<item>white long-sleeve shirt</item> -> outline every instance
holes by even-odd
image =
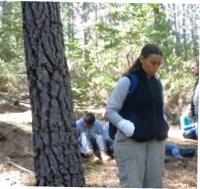
[[[122,107],[125,99],[128,93],[131,83],[129,78],[124,76],[125,77],[120,78],[116,84],[116,85],[111,94],[109,98],[108,99],[106,108],[105,115],[110,122],[115,125],[119,125],[117,124],[123,119],[118,113]]]

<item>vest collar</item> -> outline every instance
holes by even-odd
[[[148,79],[152,80],[156,77],[154,76],[148,76],[146,72],[142,69],[142,68],[138,70],[139,77],[140,75],[142,79]]]

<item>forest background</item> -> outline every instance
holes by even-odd
[[[113,3],[62,2],[60,4],[65,48],[65,52],[70,73],[74,108],[77,116],[84,110],[89,107],[96,108],[105,108],[107,98],[115,84],[124,71],[130,67],[139,54],[140,49],[147,43],[154,43],[159,45],[164,53],[165,63],[159,71],[158,76],[162,81],[164,89],[167,116],[172,125],[179,124],[179,117],[182,111],[189,103],[191,93],[195,81],[190,70],[191,63],[199,60],[200,9],[200,5],[196,4],[145,4],[125,3],[121,4]],[[22,15],[20,2],[10,2],[4,1],[0,3],[0,86],[1,94],[6,94],[6,98],[12,101],[20,100],[21,96],[28,92],[26,70],[25,65],[24,46],[22,24]]]

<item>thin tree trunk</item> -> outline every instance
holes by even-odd
[[[89,62],[89,51],[87,46],[89,41],[90,30],[88,26],[85,27],[85,25],[83,30],[84,34],[84,56],[85,62]],[[87,8],[88,7],[88,3],[86,2],[84,2],[83,5],[83,23],[86,24],[88,20],[88,13],[89,15]]]
[[[199,53],[198,46],[199,42],[198,27],[199,27],[196,19],[194,19],[199,17],[198,12],[199,14],[199,11],[197,5],[193,4],[192,6],[191,4],[191,10],[192,14],[191,12],[190,22],[192,27],[191,28],[192,47],[192,53],[194,57],[194,58],[196,61],[197,63],[199,60]]]
[[[176,45],[175,46],[175,53],[177,56],[181,56],[181,53],[179,49],[180,44],[180,40],[179,27],[179,22],[178,13],[177,6],[179,5],[173,4],[173,14],[174,18],[173,16],[174,24],[174,37],[175,41],[174,41]]]
[[[187,13],[186,15],[186,9],[187,9],[186,5],[183,4],[182,7],[183,5],[183,10],[182,21],[183,35],[183,45],[184,53],[184,57],[183,57],[186,62],[188,58],[186,57],[188,57],[187,52],[187,43],[186,30],[187,26],[186,28],[186,17]]]
[[[69,18],[68,25],[68,41],[74,41],[74,18],[75,20],[74,13],[74,3],[70,2],[67,3],[68,17]]]
[[[41,186],[57,186],[80,187],[85,185],[83,170],[80,163],[80,155],[78,149],[77,142],[75,137],[74,120],[70,82],[67,64],[64,54],[64,48],[62,32],[62,28],[59,11],[59,3],[53,2],[22,2],[24,36],[26,60],[26,64],[29,83],[30,96],[32,108],[32,115],[33,119],[32,123],[33,127],[33,138],[34,164],[36,176],[36,185]]]

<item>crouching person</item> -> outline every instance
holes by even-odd
[[[191,117],[190,109],[188,107],[185,112],[184,111],[180,118],[180,122],[182,134],[184,138],[197,140],[198,138],[198,126],[197,122],[194,122]]]
[[[108,160],[110,157],[105,153],[106,149],[105,143],[103,137],[103,125],[100,121],[96,119],[94,114],[92,113],[86,113],[85,115],[78,120],[76,122],[76,128],[78,137],[79,149],[82,155],[89,158],[93,163],[102,163]]]

